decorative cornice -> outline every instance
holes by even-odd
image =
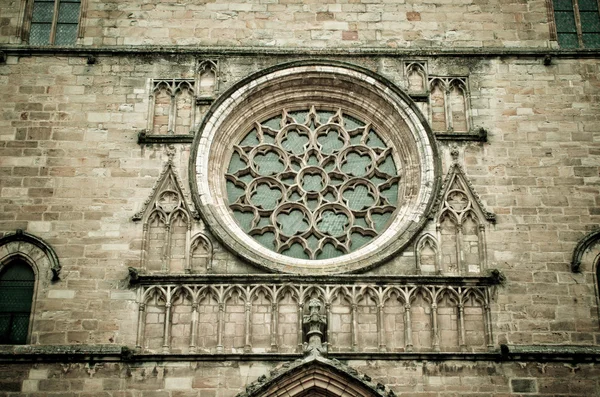
[[[186,55],[210,57],[223,55],[242,56],[324,56],[333,57],[356,56],[380,56],[403,57],[433,56],[454,57],[527,57],[545,58],[547,56],[558,58],[600,58],[600,49],[556,49],[531,47],[527,48],[497,47],[478,48],[464,47],[391,48],[381,47],[366,47],[328,48],[248,46],[164,46],[157,45],[137,46],[111,46],[89,47],[69,46],[71,47],[18,45],[4,44],[0,49],[8,55],[28,56],[39,55],[63,55],[85,56],[94,55],[99,56],[130,55]]]
[[[473,130],[469,132],[464,133],[450,132],[449,133],[437,132],[434,133],[437,140],[450,141],[472,141],[487,142],[487,130],[481,127]]]
[[[193,143],[194,135],[156,135],[148,134],[148,130],[141,130],[138,134],[138,144],[172,144]]]
[[[130,278],[130,283],[140,285],[171,284],[204,284],[208,285],[221,284],[251,284],[264,283],[281,285],[288,284],[313,284],[317,285],[336,284],[363,284],[386,285],[391,284],[414,285],[442,285],[465,286],[485,286],[500,284],[493,272],[486,276],[451,276],[429,275],[404,275],[400,276],[394,275],[379,276],[369,275],[341,275],[313,276],[307,275],[275,274],[205,274],[201,275],[189,274],[172,275],[164,274],[158,274],[146,275],[138,272],[134,272],[136,276]]]
[[[25,362],[50,362],[55,363],[78,362],[122,362],[126,363],[147,362],[188,362],[209,361],[213,362],[236,361],[291,361],[301,359],[302,353],[231,353],[219,354],[201,353],[179,354],[146,354],[138,353],[126,346],[110,345],[0,345],[0,364],[19,364]],[[343,352],[329,352],[329,359],[342,360],[430,361],[434,362],[449,361],[531,362],[600,363],[600,346],[566,345],[501,345],[500,351],[463,353],[459,352]]]

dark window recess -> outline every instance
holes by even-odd
[[[49,44],[62,45],[74,45],[77,38],[81,4],[79,0],[35,0],[33,6],[30,31],[29,36],[29,44],[36,45],[45,45]]]
[[[16,261],[4,267],[0,273],[0,344],[23,344],[27,343],[28,330],[31,311],[35,276],[30,266],[20,261]]]
[[[560,47],[565,48],[600,48],[600,14],[598,0],[553,0],[553,7],[557,38]]]

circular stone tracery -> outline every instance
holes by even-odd
[[[411,240],[423,227],[439,188],[439,161],[433,136],[412,100],[387,80],[365,69],[343,63],[303,61],[273,67],[259,72],[234,85],[214,103],[204,119],[192,147],[190,178],[195,203],[212,234],[233,253],[255,265],[270,271],[307,274],[332,274],[364,270],[389,259],[408,246]],[[361,136],[350,132],[368,125],[374,133],[361,143]]]
[[[366,244],[384,230],[398,207],[398,184],[400,177],[390,149],[370,125],[346,114],[340,108],[335,112],[313,108],[292,111],[283,108],[281,114],[256,123],[234,148],[235,153],[230,162],[226,175],[229,206],[242,229],[264,246],[283,255],[303,259],[329,259],[347,254]]]

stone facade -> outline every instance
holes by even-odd
[[[600,50],[558,48],[549,1],[423,1],[303,2],[279,0],[241,3],[162,1],[109,2],[83,0],[79,36],[74,47],[28,46],[26,26],[31,1],[0,0],[0,233],[0,272],[16,258],[32,266],[36,277],[27,344],[0,346],[0,396],[169,396],[302,395],[293,379],[316,378],[306,393],[343,396],[338,386],[347,382],[354,395],[442,396],[599,395],[600,326],[598,296],[600,193]],[[312,269],[293,259],[279,262],[273,254],[250,255],[244,237],[227,237],[236,226],[210,212],[229,213],[222,200],[206,201],[204,193],[220,195],[233,141],[217,139],[230,128],[228,139],[239,136],[238,124],[304,94],[285,86],[297,71],[253,97],[252,89],[262,77],[304,67],[326,72],[337,68],[357,77],[322,90],[340,102],[354,103],[384,126],[388,116],[406,144],[396,157],[409,171],[422,166],[424,199],[405,216],[415,220],[390,248],[377,247],[367,261],[358,250],[355,261],[345,259]],[[304,357],[307,330],[303,322],[310,299],[319,299],[326,325],[322,354]],[[375,98],[378,92],[399,97],[397,109]],[[315,73],[302,85],[317,93],[319,77]],[[403,128],[392,113],[413,115]],[[325,106],[325,93],[309,97]],[[226,104],[234,116],[218,118]],[[235,93],[250,86],[247,98]],[[210,132],[213,120],[224,125]]]

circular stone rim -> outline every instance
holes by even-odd
[[[317,275],[346,273],[369,269],[388,260],[395,254],[405,248],[425,225],[427,214],[432,207],[440,187],[440,162],[434,137],[428,124],[410,97],[388,80],[366,69],[342,62],[322,61],[299,61],[278,65],[253,74],[236,84],[221,95],[212,105],[203,120],[194,139],[190,158],[189,177],[193,200],[202,218],[215,237],[234,254],[253,264],[266,270],[284,273]],[[312,260],[292,258],[275,252],[263,246],[242,230],[231,214],[224,198],[225,192],[214,194],[215,186],[221,184],[212,182],[209,161],[213,140],[222,124],[236,118],[240,109],[245,109],[244,100],[253,97],[262,88],[271,87],[278,82],[285,82],[286,78],[314,72],[334,78],[339,75],[347,80],[368,84],[374,94],[394,108],[400,118],[404,120],[414,141],[409,143],[417,149],[421,170],[417,179],[420,184],[418,197],[402,216],[397,213],[390,226],[399,224],[395,231],[389,227],[373,240],[357,250],[345,255],[325,260]]]

